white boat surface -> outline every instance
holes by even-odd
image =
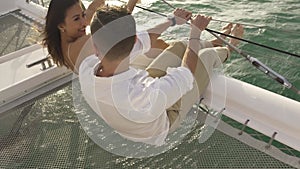
[[[47,50],[37,43],[5,55],[0,57],[0,73],[2,78],[0,84],[0,99],[1,112],[5,111],[11,108],[29,100],[37,96],[34,92],[43,93],[43,91],[37,92],[37,90],[45,86],[51,87],[48,90],[52,89],[70,80],[68,76],[72,75],[71,71],[63,67],[58,67],[54,65],[51,59],[46,59],[48,54]],[[46,8],[43,7],[32,2],[26,3],[26,1],[18,0],[14,1],[6,1],[3,3],[1,3],[0,14],[4,15],[5,13],[9,13],[16,10],[20,10],[20,13],[38,23],[44,24],[44,19],[46,12]],[[41,62],[31,66],[27,66],[34,63],[39,61]],[[60,82],[56,81],[63,78],[67,79],[64,81],[60,80]]]
[[[221,75],[214,76],[210,86],[209,85],[203,96],[203,101],[207,106],[216,110],[221,110],[224,108],[223,114],[243,124],[247,122],[247,126],[248,126],[270,137],[273,137],[277,140],[299,151],[300,151],[300,124],[297,122],[300,117],[300,102],[291,99],[274,93],[242,81]],[[221,86],[225,83],[225,87]]]

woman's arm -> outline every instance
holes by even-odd
[[[129,2],[127,4],[127,8],[129,13],[132,13],[133,10],[136,4],[136,3],[140,3],[140,0],[129,0]]]
[[[97,9],[105,4],[105,0],[93,0],[93,1],[88,7],[86,11],[86,19],[87,23],[90,23],[93,17],[93,16]]]
[[[93,0],[93,1],[88,7],[86,11],[86,17],[87,23],[90,23],[92,19],[94,14],[98,8],[104,5],[105,5],[105,0]],[[141,1],[139,0],[129,0],[128,4],[127,5],[128,11],[131,13],[133,10],[137,2]]]

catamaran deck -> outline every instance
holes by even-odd
[[[0,115],[0,168],[105,168],[299,168],[300,153],[275,141],[272,146],[268,148],[268,143],[271,139],[247,127],[242,135],[238,134],[244,126],[226,117],[222,117],[223,121],[219,127],[207,141],[202,144],[198,142],[199,133],[201,130],[201,125],[196,125],[190,134],[185,138],[181,144],[164,153],[157,156],[141,159],[127,158],[115,155],[106,151],[93,142],[87,135],[82,128],[79,122],[73,105],[72,92],[71,84],[54,91],[42,98],[25,103],[22,107],[10,110]],[[247,141],[249,145],[246,144],[242,141]]]
[[[1,23],[0,42],[1,48],[0,67],[1,77],[0,90],[5,93],[6,101],[1,96],[0,131],[0,168],[120,168],[300,168],[300,152],[295,150],[228,117],[223,115],[217,129],[205,143],[199,143],[198,138],[202,129],[203,121],[199,118],[192,131],[183,140],[181,144],[160,155],[140,159],[118,156],[106,151],[93,142],[83,129],[78,119],[76,109],[73,105],[72,86],[70,75],[68,71],[60,70],[55,67],[46,70],[50,73],[44,73],[39,64],[30,68],[26,68],[26,64],[44,58],[47,54],[39,45],[32,45],[31,39],[35,38],[37,34],[32,30],[30,25],[33,21],[25,17],[17,10],[1,16]],[[48,83],[30,88],[20,90],[21,95],[15,96],[8,96],[13,90],[20,89],[20,85],[28,84],[32,87],[35,82],[33,77],[40,74],[39,79],[44,76],[51,79]],[[61,71],[61,76],[51,78],[51,75],[57,75]],[[4,90],[8,86],[14,86],[9,90]],[[58,79],[63,79],[60,83]]]
[[[22,99],[21,97],[29,94],[47,85],[55,87],[58,87],[51,83],[69,75],[71,72],[65,68],[59,68],[48,58],[48,52],[38,43],[41,39],[40,34],[41,22],[39,18],[33,18],[28,16],[28,11],[17,8],[12,8],[9,12],[5,13],[0,16],[1,22],[0,29],[1,27],[1,41],[0,65],[1,63],[0,72],[1,79],[0,84],[0,100],[1,112],[11,108],[24,101],[32,99],[36,95],[28,96]],[[19,98],[19,102],[15,100]]]

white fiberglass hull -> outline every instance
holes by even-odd
[[[42,66],[39,64],[29,67],[27,65],[39,60],[47,58],[48,52],[40,44],[35,44],[30,46],[5,55],[0,57],[0,75],[1,79],[0,84],[0,113],[4,111],[30,99],[32,97],[22,98],[22,97],[32,93],[48,85],[51,86],[47,89],[55,88],[55,85],[49,85],[59,79],[63,78],[71,74],[71,71],[63,67],[59,69],[56,65],[50,66],[46,60],[46,68],[41,70]],[[24,0],[18,0],[14,1],[5,1],[0,7],[0,14],[5,16],[5,14],[9,14],[17,9],[25,17],[29,18],[36,23],[43,24],[46,12],[46,8],[31,2],[28,3]],[[7,41],[8,45],[11,43]],[[45,89],[42,93],[47,91]],[[11,48],[17,48],[16,46]],[[24,21],[26,20],[24,17]]]
[[[204,98],[203,103],[214,110],[221,110],[224,108],[223,114],[243,124],[246,123],[246,125],[270,137],[275,137],[274,139],[287,145],[299,151],[300,151],[300,126],[299,122],[300,116],[300,102],[296,101],[274,93],[250,84],[231,78],[222,75],[218,75],[213,78],[211,82],[212,85],[208,87],[203,97]],[[225,87],[223,86],[225,81]]]

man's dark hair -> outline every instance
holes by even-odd
[[[136,24],[133,16],[128,13],[127,8],[123,7],[111,6],[112,7],[106,6],[98,9],[95,15],[91,24],[91,30],[93,41],[96,47],[101,54],[105,57],[110,60],[114,60],[127,57],[130,53],[134,45],[136,36]]]

